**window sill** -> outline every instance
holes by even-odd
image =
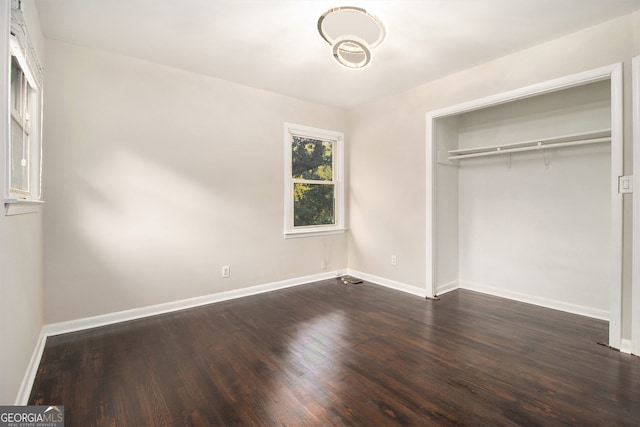
[[[20,215],[22,214],[35,213],[39,212],[40,208],[45,202],[41,200],[14,199],[13,199],[4,199],[5,211],[5,216]]]
[[[346,232],[347,228],[331,228],[323,230],[319,229],[305,230],[301,230],[289,231],[284,233],[284,238],[289,239],[321,236],[342,234]]]

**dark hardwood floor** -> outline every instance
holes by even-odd
[[[440,301],[430,301],[367,283],[345,286],[336,279],[125,323],[48,338],[29,404],[64,404],[67,426],[326,426],[335,425],[378,426],[408,425],[529,426],[640,426],[640,358],[619,353],[596,343],[607,340],[607,323],[596,320],[466,291],[456,291],[443,295]]]

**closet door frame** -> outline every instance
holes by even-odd
[[[636,355],[640,356],[640,56],[637,56],[632,59],[632,121],[633,143],[633,186],[635,190],[632,196],[632,210],[633,214],[632,226],[633,230],[632,243],[633,250],[632,265],[632,339],[631,352]]]
[[[437,180],[437,161],[436,120],[445,118],[522,99],[559,91],[600,81],[609,80],[611,87],[611,247],[610,310],[609,317],[609,346],[620,350],[622,330],[622,311],[623,199],[618,189],[618,177],[623,175],[623,91],[622,62],[544,82],[426,113],[426,290],[427,297],[435,297],[437,292],[437,226],[436,208]],[[638,310],[634,304],[634,314]],[[640,320],[635,318],[634,325]],[[635,223],[640,223],[636,218]]]

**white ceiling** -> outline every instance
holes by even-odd
[[[348,108],[388,94],[399,92],[451,73],[629,13],[640,8],[640,0],[348,0],[341,1],[318,0],[36,0],[43,32],[47,38],[98,48],[180,68],[303,99]],[[342,67],[332,58],[330,46],[318,35],[317,20],[328,8],[345,5],[363,7],[383,21],[387,29],[387,37],[383,44],[374,50],[371,63],[364,69],[352,70]]]

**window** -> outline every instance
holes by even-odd
[[[343,134],[336,132],[287,123],[285,127],[285,237],[300,237],[339,233],[344,232],[344,226],[343,145]]]
[[[15,56],[11,56],[11,109],[10,113],[11,117],[11,141],[9,149],[11,154],[10,159],[10,192],[25,195],[30,194],[30,168],[31,134],[30,111],[32,102],[31,101],[33,90],[29,84]]]
[[[6,154],[7,182],[5,190],[5,205],[15,204],[40,202],[41,123],[41,103],[42,71],[28,35],[26,24],[22,11],[22,3],[14,0],[11,11],[11,31],[9,43],[10,53],[6,58],[10,58],[9,124],[8,141],[6,145]]]

